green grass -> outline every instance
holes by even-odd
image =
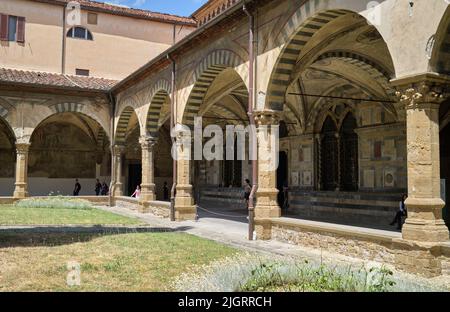
[[[52,237],[31,237],[27,235],[26,239],[22,239],[16,235],[0,236],[0,291],[159,291],[170,290],[168,286],[173,279],[189,268],[206,264],[218,259],[236,254],[238,250],[204,239],[182,233],[141,233],[139,234],[129,234],[94,236],[59,234]],[[69,287],[66,282],[68,273],[67,264],[71,261],[79,262],[81,269],[81,285]],[[5,243],[8,247],[2,247]]]
[[[33,208],[13,206],[0,206],[0,225],[6,226],[19,225],[99,225],[134,225],[143,223],[136,219],[122,216],[98,209],[94,208],[74,209],[76,208]]]

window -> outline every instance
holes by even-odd
[[[97,25],[98,21],[98,15],[94,13],[88,13],[88,24]]]
[[[89,70],[83,69],[76,69],[76,75],[81,76],[89,76]]]
[[[72,27],[67,33],[67,37],[74,38],[82,39],[87,40],[93,40],[93,37],[91,33],[88,29],[81,27]]]
[[[3,14],[0,14],[0,40],[5,41],[15,41],[21,43],[25,42],[25,18],[23,17],[11,16]]]

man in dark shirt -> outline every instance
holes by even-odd
[[[97,196],[99,196],[102,188],[102,184],[100,182],[98,178],[96,181],[95,188],[96,197]]]
[[[74,196],[79,196],[79,193],[81,189],[81,186],[77,178],[76,180],[75,187],[73,193]]]
[[[169,199],[169,190],[167,184],[167,182],[164,182],[163,191],[163,199],[164,201],[168,201]]]

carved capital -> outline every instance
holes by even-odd
[[[449,81],[440,81],[435,78],[434,79],[424,76],[420,76],[417,81],[412,81],[410,79],[404,84],[395,86],[397,90],[396,95],[400,103],[404,105],[406,109],[412,109],[427,106],[435,106],[437,109],[441,103],[449,96]]]
[[[21,154],[27,154],[29,150],[31,144],[29,143],[23,143],[17,142],[16,144],[16,148],[17,154],[23,155]]]
[[[254,115],[256,126],[261,126],[278,125],[280,120],[279,112],[275,111],[259,111],[254,113]]]
[[[142,150],[152,150],[155,145],[157,141],[157,139],[153,137],[147,136],[142,136],[139,138],[139,142],[141,145]]]
[[[121,145],[117,144],[113,146],[113,152],[115,156],[121,156],[125,151],[126,147],[123,145]]]

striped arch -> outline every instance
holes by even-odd
[[[9,112],[7,109],[0,105],[0,116],[1,118],[6,119],[7,116]]]
[[[92,106],[81,103],[71,102],[62,102],[64,103],[59,103],[49,106],[50,112],[45,118],[46,119],[52,116],[57,114],[68,113],[75,113],[80,114],[86,116],[95,121],[99,124],[101,129],[108,131],[109,129],[109,124],[98,117],[96,113],[92,110]],[[37,125],[34,127],[36,128],[39,126]],[[107,135],[106,131],[104,135]]]
[[[53,105],[49,107],[51,111],[55,114],[69,112],[74,112],[83,113],[83,112],[85,108],[85,104],[79,103],[67,102],[65,103],[60,103]]]
[[[318,57],[313,63],[323,60],[328,59],[337,59],[350,64],[359,68],[367,73],[385,89],[388,96],[395,96],[395,90],[390,86],[390,81],[394,75],[380,65],[364,56],[353,52],[343,51],[331,51],[323,54]]]
[[[129,123],[132,116],[135,112],[133,108],[129,106],[127,106],[122,112],[120,116],[119,120],[117,124],[115,136],[115,142],[118,144],[124,144],[125,142]]]
[[[198,115],[200,107],[209,88],[217,76],[226,68],[235,68],[244,62],[242,60],[238,55],[231,51],[227,50],[216,50],[211,53],[202,60],[198,65],[190,81],[189,85],[194,85],[185,107],[182,123],[187,126],[193,127],[194,123],[194,117]]]
[[[104,144],[105,146],[106,140],[107,140],[105,131],[100,127],[98,131],[97,138],[97,149],[99,150],[103,150]]]
[[[150,93],[151,95],[151,100],[147,116],[146,125],[146,130],[148,134],[154,137],[158,137],[158,132],[159,122],[161,115],[161,111],[164,104],[170,96],[171,92],[171,87],[169,82],[164,79],[160,79],[153,87]]]
[[[273,110],[282,111],[285,99],[285,95],[288,87],[291,81],[291,76],[294,70],[298,58],[304,48],[312,37],[326,25],[340,17],[354,13],[347,10],[332,10],[316,13],[310,3],[315,1],[311,0],[304,5],[293,15],[279,35],[276,40],[277,47],[285,45],[275,66],[271,75],[267,94],[266,105]]]

